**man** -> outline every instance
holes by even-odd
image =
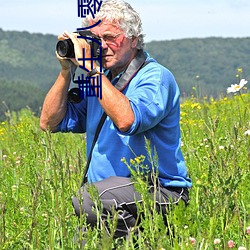
[[[181,200],[188,204],[188,190],[191,186],[191,181],[187,176],[186,166],[181,151],[180,127],[179,122],[180,115],[179,90],[173,75],[166,68],[159,64],[143,50],[143,37],[140,17],[129,4],[118,0],[108,0],[103,2],[100,11],[96,14],[94,20],[90,15],[86,20],[86,27],[92,26],[91,32],[102,41],[102,65],[105,71],[102,76],[97,64],[86,61],[85,65],[78,59],[82,57],[84,47],[86,58],[90,58],[90,48],[84,39],[77,39],[76,34],[65,32],[59,39],[70,38],[74,44],[75,58],[71,59],[58,57],[62,67],[60,74],[45,99],[40,121],[40,125],[43,130],[83,133],[87,133],[87,155],[91,157],[87,174],[87,180],[97,188],[103,207],[101,218],[105,220],[115,210],[119,211],[117,227],[114,237],[119,237],[128,234],[131,228],[135,226],[137,219],[136,203],[141,201],[140,195],[135,189],[129,168],[120,160],[124,157],[127,162],[139,155],[145,155],[144,165],[158,173],[157,198],[157,209],[165,211],[166,206],[172,202],[176,203]],[[102,98],[92,97],[86,97],[79,103],[72,103],[68,101],[67,93],[71,79],[71,73],[78,66],[84,66],[90,77],[102,77]],[[83,199],[82,205],[78,198],[73,198],[73,204],[77,215],[86,214],[88,224],[95,226],[97,219],[92,208],[94,204],[84,184],[79,192]],[[98,124],[104,111],[107,115],[98,137],[91,153],[91,147]],[[157,153],[157,166],[152,166],[146,148],[146,140],[149,141],[152,151]],[[98,25],[94,26],[100,19],[101,21]],[[149,192],[155,192],[151,188]]]

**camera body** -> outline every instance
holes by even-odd
[[[90,46],[91,48],[92,54],[92,58],[94,59],[98,59],[100,55],[101,45],[101,39],[100,39],[96,37],[88,30],[82,30],[84,31],[76,32],[80,35],[77,37],[81,37],[85,39]],[[74,58],[75,57],[74,46],[73,41],[72,43],[71,39],[67,39],[58,41],[56,46],[56,50],[59,56],[64,57],[70,58]]]

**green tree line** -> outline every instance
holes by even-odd
[[[216,98],[226,93],[226,88],[232,84],[236,83],[240,80],[236,76],[238,68],[243,68],[242,78],[250,79],[250,38],[208,38],[200,39],[194,38],[192,39],[186,39],[159,41],[153,41],[146,44],[146,49],[152,57],[172,71],[179,85],[183,97],[188,97],[194,94],[199,97],[206,96],[212,96]],[[55,48],[57,41],[57,37],[53,35],[46,35],[34,33],[11,31],[5,31],[0,28],[0,120],[4,119],[4,114],[7,110],[7,106],[11,111],[17,111],[27,106],[31,108],[34,112],[38,113],[40,109],[46,93],[57,77],[60,67],[55,55]]]
[[[161,63],[170,69],[174,74],[181,89],[182,95],[190,96],[193,92],[193,87],[196,87],[199,96],[212,96],[216,98],[226,93],[226,88],[232,84],[238,83],[240,76],[249,80],[250,74],[250,38],[220,38],[210,37],[212,38],[196,39],[186,39],[167,41],[155,41],[146,45],[146,49]],[[240,67],[243,71],[241,75],[237,75]]]

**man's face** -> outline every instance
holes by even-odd
[[[102,66],[105,68],[110,70],[114,72],[120,72],[127,67],[127,66],[133,58],[136,50],[137,39],[132,39],[126,38],[123,30],[122,30],[116,25],[103,21],[99,25],[91,29],[91,32],[96,36],[102,39]],[[94,25],[91,22],[90,25]]]

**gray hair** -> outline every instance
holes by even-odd
[[[119,0],[104,0],[98,13],[97,11],[94,18],[90,15],[89,15],[82,21],[83,27],[88,27],[91,20],[92,20],[96,23],[100,20],[105,20],[111,23],[115,24],[125,32],[126,37],[131,39],[134,37],[138,37],[137,49],[144,49],[144,36],[143,32],[141,19],[138,13],[133,9],[129,3]]]

